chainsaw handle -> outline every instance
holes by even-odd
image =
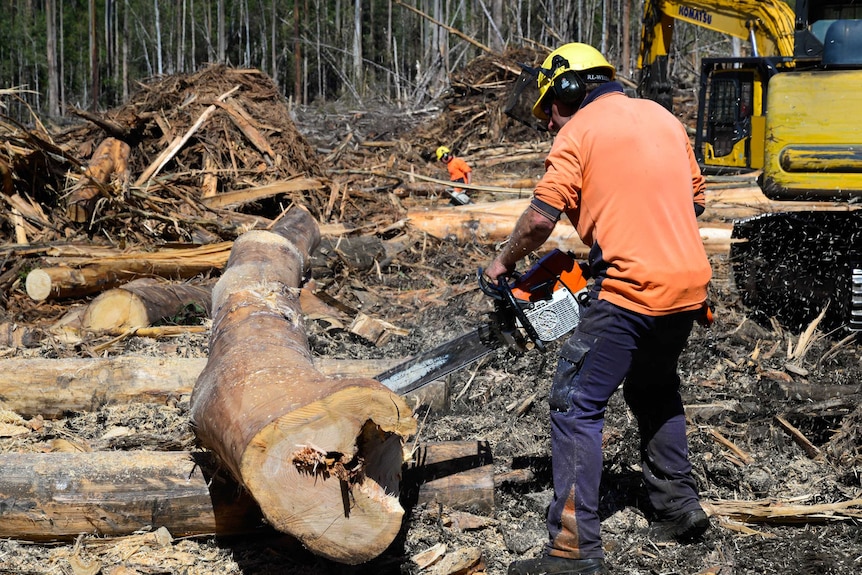
[[[496,300],[503,300],[503,288],[501,287],[505,282],[499,282],[498,284],[494,284],[488,281],[485,277],[483,268],[479,267],[477,271],[477,278],[478,284],[483,293]]]
[[[498,284],[494,284],[486,280],[482,268],[478,268],[477,277],[480,288],[485,294],[495,299],[498,305],[498,309],[502,309],[519,320],[529,339],[533,341],[536,346],[541,352],[545,352],[545,343],[541,340],[533,326],[518,303],[512,292],[512,286],[504,280],[498,281]],[[521,274],[513,274],[514,280],[518,278]]]

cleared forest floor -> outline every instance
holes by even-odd
[[[321,222],[324,245],[333,248],[341,238],[363,238],[361,251],[323,250],[312,264],[313,289],[339,313],[306,319],[310,351],[319,358],[384,360],[406,358],[485,322],[491,305],[475,283],[475,270],[491,261],[496,247],[482,238],[436,237],[410,226],[409,211],[433,208],[451,210],[439,184],[410,177],[410,173],[445,180],[445,170],[432,159],[436,145],[447,144],[474,166],[474,183],[490,188],[539,177],[550,140],[513,125],[497,110],[504,93],[497,81],[509,81],[520,54],[508,61],[478,60],[453,82],[454,90],[438,109],[413,114],[375,105],[361,111],[333,105],[322,109],[289,109],[263,76],[220,70],[202,72],[191,78],[169,78],[145,87],[129,105],[102,118],[137,135],[129,166],[132,183],[221,96],[238,84],[243,88],[221,104],[153,178],[130,188],[110,179],[88,223],[71,222],[61,193],[72,159],[84,166],[108,129],[90,122],[40,138],[17,131],[0,133],[6,145],[0,159],[12,168],[3,197],[23,220],[3,219],[0,252],[0,361],[34,358],[206,358],[209,320],[200,310],[162,322],[188,328],[168,337],[87,333],[61,327],[64,319],[96,295],[34,301],[25,290],[25,272],[54,263],[70,264],[69,245],[98,260],[99,249],[151,250],[231,241],[248,229],[268,227],[292,202],[308,206]],[[803,573],[854,575],[862,569],[862,443],[860,439],[862,356],[859,339],[839,339],[816,331],[810,336],[750,321],[730,276],[726,252],[711,254],[716,323],[710,329],[696,328],[680,363],[695,475],[714,526],[701,541],[688,545],[658,543],[645,536],[650,512],[640,483],[637,429],[619,394],[612,399],[606,421],[602,513],[605,547],[612,572],[636,575]],[[551,496],[547,396],[559,343],[545,353],[500,351],[448,378],[448,409],[417,413],[422,425],[415,442],[486,441],[493,459],[495,505],[491,512],[413,503],[403,494],[407,513],[402,533],[387,552],[371,563],[349,567],[315,557],[288,536],[263,528],[253,536],[174,538],[151,528],[124,537],[106,538],[88,532],[71,541],[36,543],[12,537],[0,540],[0,573],[147,574],[296,574],[317,573],[504,574],[509,561],[538,554],[547,537],[543,518]],[[54,418],[22,416],[10,409],[0,410],[0,453],[194,449],[197,441],[188,425],[188,395],[160,403],[99,404]],[[346,328],[359,312],[396,327],[378,346]],[[299,179],[318,182],[233,204],[222,195]],[[512,199],[520,194],[481,190],[470,192],[475,203]],[[219,275],[217,265],[211,271],[173,282],[206,283]],[[712,181],[710,199],[715,205],[728,184]],[[729,224],[718,208],[704,217],[717,226]],[[0,494],[0,521],[5,506],[17,505]],[[740,190],[752,185],[742,177]]]

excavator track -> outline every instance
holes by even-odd
[[[736,221],[731,238],[744,241],[731,243],[730,258],[734,280],[743,302],[755,319],[764,322],[773,317],[789,329],[802,329],[827,308],[819,328],[828,330],[839,329],[862,330],[862,210],[834,212],[827,211],[771,213]]]

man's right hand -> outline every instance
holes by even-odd
[[[504,278],[513,275],[516,265],[508,266],[504,265],[500,260],[499,255],[486,268],[483,273],[492,283],[499,284],[500,278]]]

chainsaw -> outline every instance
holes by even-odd
[[[571,253],[555,249],[535,263],[528,271],[501,280],[496,284],[486,281],[481,267],[476,273],[480,289],[494,300],[494,309],[488,322],[427,352],[418,355],[378,375],[376,379],[398,394],[409,393],[460,369],[505,346],[517,352],[524,352],[533,347],[544,353],[547,344],[571,332],[579,322],[582,307],[586,305],[588,297],[587,284],[582,268]]]

